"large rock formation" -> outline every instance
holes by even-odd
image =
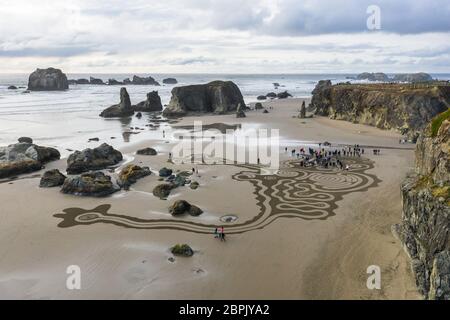
[[[69,87],[68,81],[66,75],[59,69],[51,68],[46,69],[38,69],[32,73],[29,77],[28,86],[28,90],[35,91],[54,91],[67,90]]]
[[[5,147],[0,147],[0,178],[5,178],[24,173],[27,173],[40,170],[43,166],[46,163],[60,158],[60,154],[56,149],[39,146],[31,143],[21,142]]]
[[[417,84],[344,84],[332,85],[330,81],[320,81],[314,90],[310,108],[318,115],[327,116],[333,119],[348,121],[375,126],[382,129],[398,129],[404,134],[408,133],[412,137],[419,131],[423,129],[429,121],[438,114],[446,110],[450,105],[450,85],[443,83]]]
[[[172,90],[172,97],[168,107],[163,111],[164,116],[171,117],[183,116],[192,113],[208,113],[223,114],[236,111],[240,103],[243,107],[245,105],[242,94],[237,86],[232,81],[215,81],[210,83],[202,85],[195,85],[176,87]]]
[[[111,146],[105,143],[98,147],[93,149],[88,148],[82,151],[77,151],[70,155],[67,161],[68,166],[67,169],[67,173],[72,174],[77,174],[93,170],[100,170],[116,164],[123,160],[122,154]]]
[[[418,82],[423,82],[432,81],[433,79],[430,74],[424,73],[415,73],[411,74],[398,74],[394,76],[393,80],[395,81],[406,82],[411,82],[413,83]]]
[[[114,105],[104,110],[100,115],[100,116],[105,118],[109,118],[128,117],[133,115],[134,113],[133,106],[132,108],[131,103],[129,95],[126,89],[127,88],[122,87],[120,91],[120,103],[116,105]]]
[[[382,73],[370,73],[366,72],[359,74],[356,78],[357,80],[361,80],[376,81],[386,82],[389,81],[389,77],[386,74]]]
[[[149,85],[160,86],[160,84],[152,77],[151,76],[147,77],[140,77],[135,75],[134,77],[133,75],[132,84],[135,85]]]
[[[443,299],[450,300],[450,173],[450,161],[449,157],[450,149],[449,141],[450,133],[450,111],[447,111],[433,120],[418,140],[416,152],[416,167],[415,174],[411,174],[404,182],[402,186],[403,208],[403,214],[402,223],[393,227],[394,234],[399,237],[412,261],[412,267],[419,291],[428,299]]]
[[[160,96],[159,97],[158,91],[152,91],[147,94],[147,100],[139,103],[135,106],[132,107],[134,111],[143,112],[151,112],[162,111],[163,109]]]

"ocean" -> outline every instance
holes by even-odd
[[[95,144],[87,142],[91,138],[97,138],[118,148],[124,145],[151,139],[161,139],[161,131],[167,127],[163,124],[160,129],[155,131],[146,130],[136,134],[128,135],[123,133],[129,131],[131,127],[145,128],[148,120],[145,116],[141,119],[133,118],[123,120],[99,118],[99,113],[104,109],[119,102],[119,94],[120,86],[82,85],[72,85],[69,90],[62,92],[39,92],[23,93],[26,89],[28,80],[28,74],[0,74],[0,147],[16,142],[19,137],[24,136],[32,137],[36,144],[55,147],[65,156],[71,152],[67,150],[79,150]],[[255,102],[257,96],[273,92],[287,91],[297,98],[309,98],[318,80],[329,79],[334,83],[349,81],[347,77],[357,76],[355,74],[265,75],[189,74],[151,74],[161,85],[164,78],[173,77],[180,82],[176,85],[146,86],[126,86],[133,104],[144,101],[148,92],[155,90],[159,92],[163,104],[167,104],[170,100],[172,87],[177,86],[205,83],[216,80],[227,80],[234,81],[240,89],[246,103]],[[121,81],[126,78],[132,78],[133,74],[67,74],[68,79],[74,79],[94,77],[106,81],[111,78]],[[450,80],[450,74],[431,74],[435,79]],[[20,90],[7,90],[10,85],[16,85]],[[282,85],[275,91],[273,83],[278,83]],[[141,77],[149,74],[136,74]]]

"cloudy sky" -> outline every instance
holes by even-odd
[[[443,0],[228,0],[44,0],[0,0],[0,73],[29,72],[38,67],[54,66],[70,73],[82,72],[95,73],[109,72],[144,73],[331,73],[373,71],[450,73],[450,1]],[[371,4],[380,7],[381,30],[368,30],[367,23],[369,16],[367,10]]]

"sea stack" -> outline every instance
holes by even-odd
[[[168,107],[164,110],[163,115],[167,117],[172,117],[183,116],[192,113],[205,113],[224,114],[236,111],[239,105],[245,106],[242,94],[236,84],[230,81],[215,81],[207,84],[176,87],[172,90],[172,97]]]
[[[133,110],[135,111],[142,112],[151,112],[162,111],[163,109],[160,96],[159,97],[158,91],[152,91],[147,94],[147,100],[139,103],[135,106],[133,106]]]
[[[133,115],[134,111],[131,105],[131,103],[129,95],[125,87],[123,87],[120,91],[120,103],[116,105],[114,105],[104,110],[100,115],[100,116],[105,118],[109,118],[128,117]]]
[[[50,68],[45,69],[38,69],[32,73],[29,77],[28,86],[28,90],[35,91],[60,91],[69,89],[69,84],[66,76],[60,69]]]

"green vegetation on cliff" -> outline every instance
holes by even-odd
[[[440,114],[432,120],[431,127],[432,133],[432,137],[436,137],[443,122],[450,119],[450,109],[448,109],[448,110]]]

